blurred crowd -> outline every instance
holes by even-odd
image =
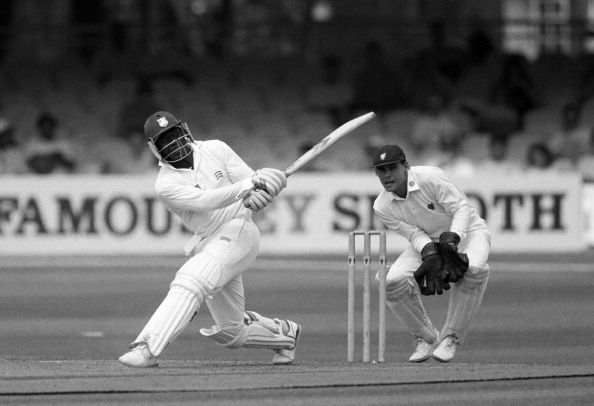
[[[155,171],[155,161],[145,143],[142,128],[146,116],[160,109],[168,110],[188,123],[196,139],[221,139],[229,143],[251,166],[286,166],[333,129],[356,115],[375,110],[378,119],[338,144],[305,169],[312,171],[337,171],[368,170],[371,155],[380,144],[397,143],[406,150],[410,164],[438,165],[458,176],[472,176],[481,171],[522,174],[528,171],[576,171],[587,181],[594,181],[594,99],[590,93],[594,78],[588,58],[583,59],[577,75],[571,57],[545,56],[534,62],[519,55],[503,53],[483,31],[475,30],[461,43],[446,43],[443,24],[436,22],[427,27],[428,46],[415,52],[407,60],[396,60],[380,41],[370,40],[353,61],[329,52],[318,56],[314,62],[295,59],[279,61],[242,59],[204,60],[186,67],[183,75],[159,75],[117,70],[97,71],[77,59],[58,69],[0,66],[0,174],[81,174],[145,173]]]

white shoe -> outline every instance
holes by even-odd
[[[436,340],[432,343],[427,342],[426,340],[420,337],[414,337],[414,350],[413,354],[409,357],[409,362],[419,363],[425,361],[431,357],[434,344],[439,340]]]
[[[290,320],[284,320],[284,321],[288,327],[288,330],[284,335],[294,339],[295,343],[292,348],[288,349],[274,349],[275,355],[273,356],[272,363],[278,365],[290,364],[294,361],[297,343],[301,329],[300,325]]]
[[[142,368],[149,367],[153,367],[158,365],[158,361],[157,357],[153,356],[150,351],[146,343],[140,343],[119,358],[119,362],[127,366],[132,367]]]
[[[459,342],[457,337],[453,335],[449,335],[444,338],[435,349],[432,354],[434,358],[438,361],[443,362],[450,362],[454,358],[456,351]]]

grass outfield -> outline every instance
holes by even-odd
[[[263,258],[244,277],[247,307],[273,317],[291,318],[304,325],[295,364],[291,366],[270,366],[270,351],[226,349],[199,335],[198,330],[212,322],[204,305],[197,318],[164,353],[159,368],[137,370],[124,367],[115,361],[139,331],[164,295],[169,282],[183,258],[69,258],[65,261],[4,262],[0,270],[0,404],[161,404],[272,405],[425,404],[456,405],[483,403],[487,405],[533,404],[543,405],[587,405],[594,396],[594,350],[591,311],[594,276],[588,254],[584,257],[521,262],[521,256],[492,257],[492,272],[484,302],[472,325],[466,341],[452,364],[442,364],[432,360],[419,365],[405,363],[411,351],[410,338],[389,312],[386,364],[346,364],[346,278],[343,258]],[[442,326],[448,294],[425,299],[426,307],[436,326]],[[360,354],[360,333],[357,338],[357,358]],[[371,335],[375,345],[375,329]]]

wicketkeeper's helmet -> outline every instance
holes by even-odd
[[[159,111],[149,116],[144,125],[144,133],[147,138],[149,147],[155,156],[160,160],[169,163],[174,163],[182,160],[193,153],[191,145],[194,141],[190,131],[186,123],[179,120],[171,113],[163,111]]]

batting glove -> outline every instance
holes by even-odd
[[[243,203],[245,207],[250,209],[255,212],[257,212],[265,208],[274,198],[266,190],[260,189],[255,190],[251,190],[245,195],[243,199]]]
[[[257,189],[265,189],[273,198],[285,188],[287,184],[287,180],[286,176],[284,172],[280,170],[272,168],[263,168],[255,172],[255,173],[252,177],[252,182]]]

